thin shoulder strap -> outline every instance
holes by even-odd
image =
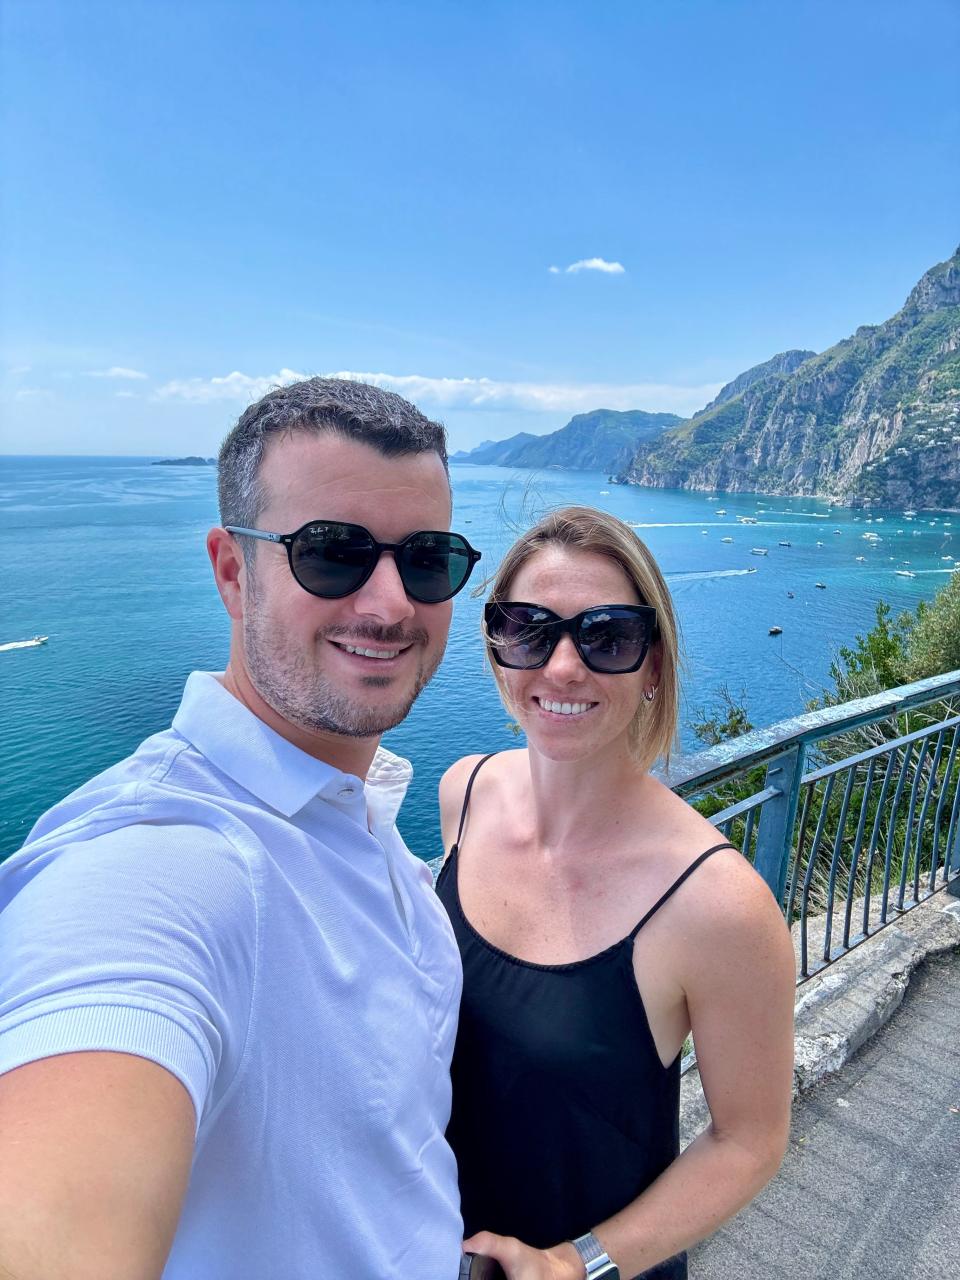
[[[482,766],[491,758],[500,753],[494,752],[486,755],[475,765],[469,777],[464,796],[456,840],[450,850],[451,856],[457,852],[462,835],[472,790],[477,775]]]
[[[634,939],[644,925],[664,904],[699,866],[709,857],[717,851],[728,848],[737,849],[735,845],[725,842],[710,848],[697,857],[691,865],[687,867],[643,917],[629,935],[630,940]]]

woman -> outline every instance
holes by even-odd
[[[794,959],[785,922],[766,884],[708,822],[648,772],[655,759],[669,754],[677,720],[677,632],[667,587],[648,550],[624,523],[599,511],[572,506],[545,517],[507,552],[485,610],[485,635],[503,702],[526,734],[527,749],[463,759],[446,772],[439,788],[446,860],[437,887],[454,925],[464,962],[464,992],[453,1072],[454,1105],[448,1136],[459,1160],[467,1249],[495,1257],[513,1280],[580,1280],[581,1276],[685,1278],[685,1250],[746,1204],[777,1170],[787,1143],[792,1079]],[[679,1067],[682,1044],[692,1029],[712,1124],[678,1157]]]

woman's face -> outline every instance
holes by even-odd
[[[534,670],[497,669],[531,748],[553,761],[580,759],[619,742],[626,748],[628,731],[643,696],[644,689],[659,682],[659,650],[652,646],[638,672],[600,675],[584,665],[569,635],[563,635],[545,666]],[[598,553],[549,545],[532,555],[516,574],[507,592],[508,599],[542,605],[563,619],[599,605],[644,603],[624,570],[611,559]]]

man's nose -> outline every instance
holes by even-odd
[[[403,585],[393,552],[386,551],[381,553],[371,576],[353,596],[353,605],[356,612],[365,616],[377,618],[386,625],[393,625],[413,616],[415,612],[414,602],[409,598]]]

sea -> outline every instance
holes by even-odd
[[[386,735],[385,745],[412,760],[415,774],[399,823],[410,849],[427,860],[441,852],[436,807],[437,782],[446,768],[462,755],[522,744],[500,702],[480,644],[481,587],[519,531],[552,506],[571,503],[594,505],[626,520],[654,552],[671,588],[681,627],[685,657],[680,745],[684,753],[698,749],[691,725],[700,710],[711,710],[723,685],[744,704],[757,727],[794,715],[827,683],[836,651],[873,626],[878,599],[900,612],[934,596],[960,559],[960,514],[887,510],[853,511],[807,498],[657,490],[614,485],[601,473],[553,470],[536,471],[451,464],[455,525],[484,555],[467,589],[456,599],[449,644],[440,670],[403,725]],[[90,777],[133,750],[144,737],[169,725],[189,671],[224,669],[230,632],[205,553],[204,534],[217,521],[215,467],[152,465],[157,459],[125,457],[0,457],[0,719],[2,723],[0,858],[18,848],[41,812]],[[8,648],[39,633],[50,638],[40,648]]]

